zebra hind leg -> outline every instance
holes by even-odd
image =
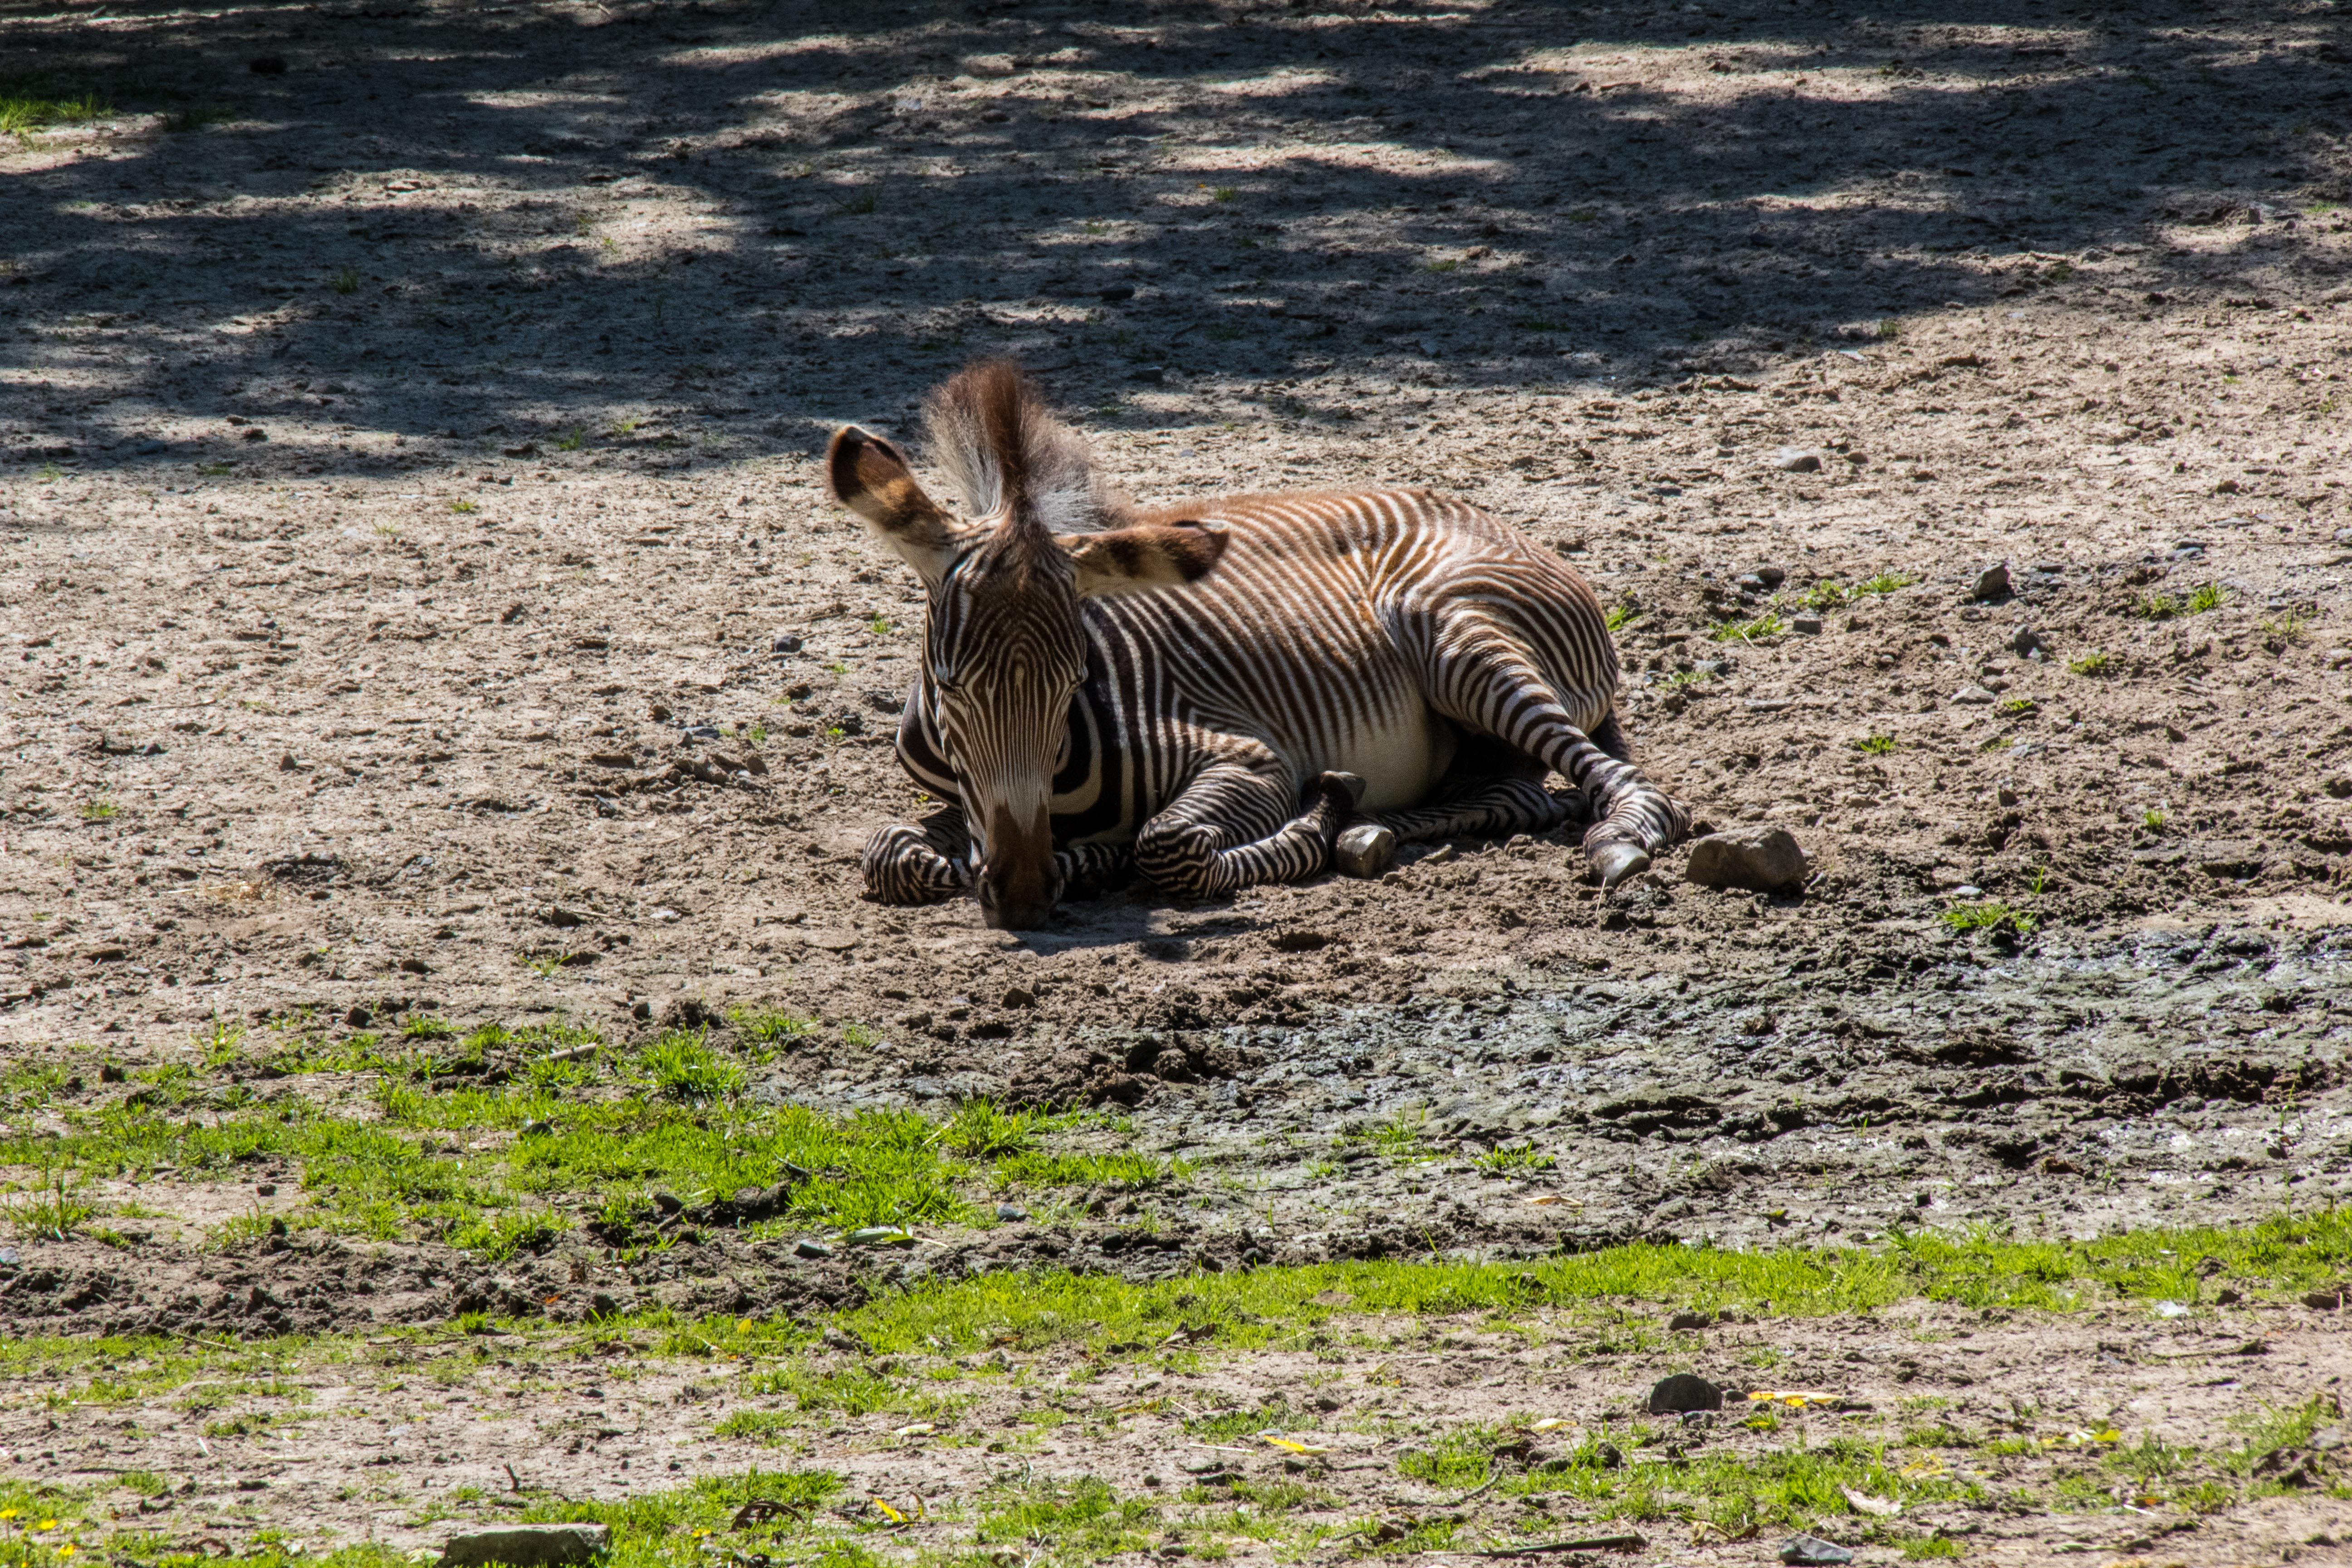
[[[1374,820],[1391,831],[1400,844],[1455,837],[1506,838],[1517,834],[1541,835],[1559,826],[1571,814],[1570,806],[1543,788],[1539,781],[1524,778],[1503,778],[1482,781],[1437,804],[1379,815]]]
[[[924,825],[901,822],[883,825],[871,835],[861,858],[861,869],[870,898],[887,905],[913,905],[937,902],[959,897],[970,889],[971,877],[964,852],[966,842],[960,814],[940,813]]]
[[[1135,844],[1137,866],[1161,889],[1187,898],[1221,897],[1260,883],[1298,880],[1328,868],[1333,844],[1364,793],[1364,781],[1351,774],[1327,772],[1306,786],[1304,804],[1294,816],[1282,773],[1227,763],[1208,768],[1184,794],[1145,825]]]

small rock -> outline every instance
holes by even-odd
[[[555,1130],[551,1122],[543,1119],[536,1119],[525,1123],[520,1130],[521,1136],[551,1136]]]
[[[291,772],[299,770],[300,763],[294,752],[289,752],[282,755],[278,765],[280,772]]]
[[[2305,1292],[2302,1298],[2304,1304],[2315,1310],[2332,1311],[2340,1310],[2344,1303],[2347,1293],[2343,1287],[2333,1287],[2327,1289]]]
[[[1682,1413],[1678,1419],[1680,1426],[1688,1430],[1701,1430],[1711,1429],[1717,1425],[1718,1418],[1717,1413],[1705,1410],[1694,1410]]]
[[[1026,1008],[1035,1005],[1037,999],[1034,992],[1023,986],[1015,985],[1007,989],[1002,999],[1002,1005],[1008,1009]]]
[[[2014,654],[2021,658],[2037,658],[2047,654],[2047,646],[2036,632],[2027,626],[2021,625],[2014,631],[2011,639],[2011,646]]]
[[[1818,472],[1822,467],[1822,460],[1818,452],[1810,449],[1795,447],[1781,447],[1775,450],[1769,465],[1779,471],[1795,473]]]
[[[834,1256],[834,1249],[829,1246],[814,1239],[803,1238],[795,1243],[793,1252],[796,1257],[812,1259],[820,1259]]]
[[[1711,1326],[1715,1317],[1710,1311],[1685,1310],[1676,1311],[1670,1316],[1666,1326],[1670,1331],[1704,1329]]]
[[[1785,583],[1788,574],[1784,569],[1773,564],[1766,563],[1758,565],[1753,571],[1753,575],[1760,579],[1763,585],[1767,590],[1777,590]]]
[[[1701,837],[1692,845],[1685,875],[1692,881],[1705,887],[1772,892],[1791,892],[1801,887],[1807,871],[1806,857],[1791,835],[1783,829],[1759,826],[1741,826]]]
[[[796,635],[779,632],[772,640],[772,653],[778,656],[786,656],[799,652],[803,647],[803,639]]]
[[[1951,701],[1962,705],[1986,705],[1996,701],[1996,694],[1983,686],[1972,684],[1962,688],[1952,695]]]
[[[2012,590],[2007,563],[1999,563],[1983,569],[1974,579],[1970,592],[1971,598],[1982,602],[1992,602],[2008,597]]]
[[[1783,1542],[1778,1550],[1778,1556],[1783,1563],[1801,1566],[1841,1564],[1852,1562],[1854,1554],[1851,1550],[1814,1536],[1798,1534]]]
[[[556,1524],[511,1525],[470,1531],[451,1537],[439,1562],[443,1568],[476,1568],[493,1563],[522,1568],[593,1563],[610,1548],[611,1531],[605,1524],[562,1523]]]
[[[868,1353],[869,1347],[860,1337],[838,1327],[829,1327],[823,1332],[823,1342],[831,1348],[851,1353],[860,1354]]]
[[[1393,831],[1377,824],[1360,822],[1340,833],[1333,849],[1333,866],[1340,874],[1360,879],[1379,877],[1392,862],[1397,845]]]
[[[354,1005],[345,1014],[345,1022],[348,1026],[354,1029],[365,1029],[373,1021],[373,1012],[363,1005]]]
[[[1717,1384],[1695,1374],[1682,1373],[1668,1376],[1654,1384],[1649,1395],[1648,1409],[1651,1414],[1677,1414],[1687,1411],[1721,1409],[1724,1400],[1723,1390]]]
[[[1010,1203],[1001,1203],[996,1207],[996,1215],[999,1219],[1009,1223],[1024,1221],[1030,1217],[1027,1210]]]
[[[2305,1441],[2305,1447],[2316,1452],[2330,1452],[2343,1447],[2347,1440],[2343,1426],[2336,1425],[2315,1429]]]
[[[1811,636],[1822,634],[1823,624],[1820,617],[1811,616],[1801,616],[1791,618],[1790,626],[1796,634]]]

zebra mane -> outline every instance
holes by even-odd
[[[925,421],[933,454],[960,493],[967,515],[976,519],[1002,517],[1017,531],[1039,532],[1094,531],[1124,515],[1129,506],[1095,475],[1085,439],[1054,417],[1044,400],[1018,365],[1006,358],[976,361],[933,392],[925,404]]]

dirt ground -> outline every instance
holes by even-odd
[[[1135,1146],[1232,1177],[1167,1215],[1181,1241],[1140,1261],[1099,1205],[1057,1216],[1063,1241],[975,1246],[1146,1274],[1202,1258],[1517,1255],[1641,1237],[1744,1244],[1983,1223],[2072,1235],[2321,1207],[2352,1189],[2352,648],[2346,374],[2352,372],[2352,56],[2330,3],[2144,7],[1473,5],[470,5],[369,1],[191,12],[143,4],[0,15],[0,92],[105,104],[0,143],[0,1040],[16,1066],[73,1046],[139,1072],[188,1060],[218,1020],[574,1020],[620,1041],[748,1005],[820,1020],[766,1089],[828,1110],[997,1099],[1120,1111]],[[925,389],[978,353],[1022,357],[1135,495],[1417,484],[1465,494],[1564,553],[1622,612],[1628,728],[1643,763],[1706,822],[1787,826],[1816,868],[1801,898],[1716,893],[1684,880],[1681,855],[1604,897],[1566,841],[1417,849],[1382,883],[1328,880],[1192,907],[1137,888],[1070,905],[1052,933],[988,932],[970,905],[889,910],[861,900],[856,855],[873,825],[919,809],[888,745],[920,635],[914,584],[824,499],[812,459],[838,421],[903,429]],[[7,1305],[19,1329],[142,1321],[229,1271],[200,1237],[238,1196],[150,1179],[140,1201],[188,1222],[131,1270],[81,1243],[26,1244],[49,1285]],[[1345,1133],[1407,1124],[1436,1152],[1538,1147],[1559,1162],[1536,1186],[1325,1157]],[[466,1260],[424,1243],[444,1273],[398,1316],[446,1314]],[[18,1100],[5,1129],[21,1152],[63,1124]]]

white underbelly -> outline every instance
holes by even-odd
[[[1403,710],[1388,716],[1379,727],[1367,729],[1349,738],[1337,755],[1322,763],[1322,768],[1355,773],[1365,780],[1368,791],[1358,809],[1373,814],[1419,805],[1435,784],[1449,759],[1440,753],[1440,730],[1427,706],[1416,700],[1403,706]]]

